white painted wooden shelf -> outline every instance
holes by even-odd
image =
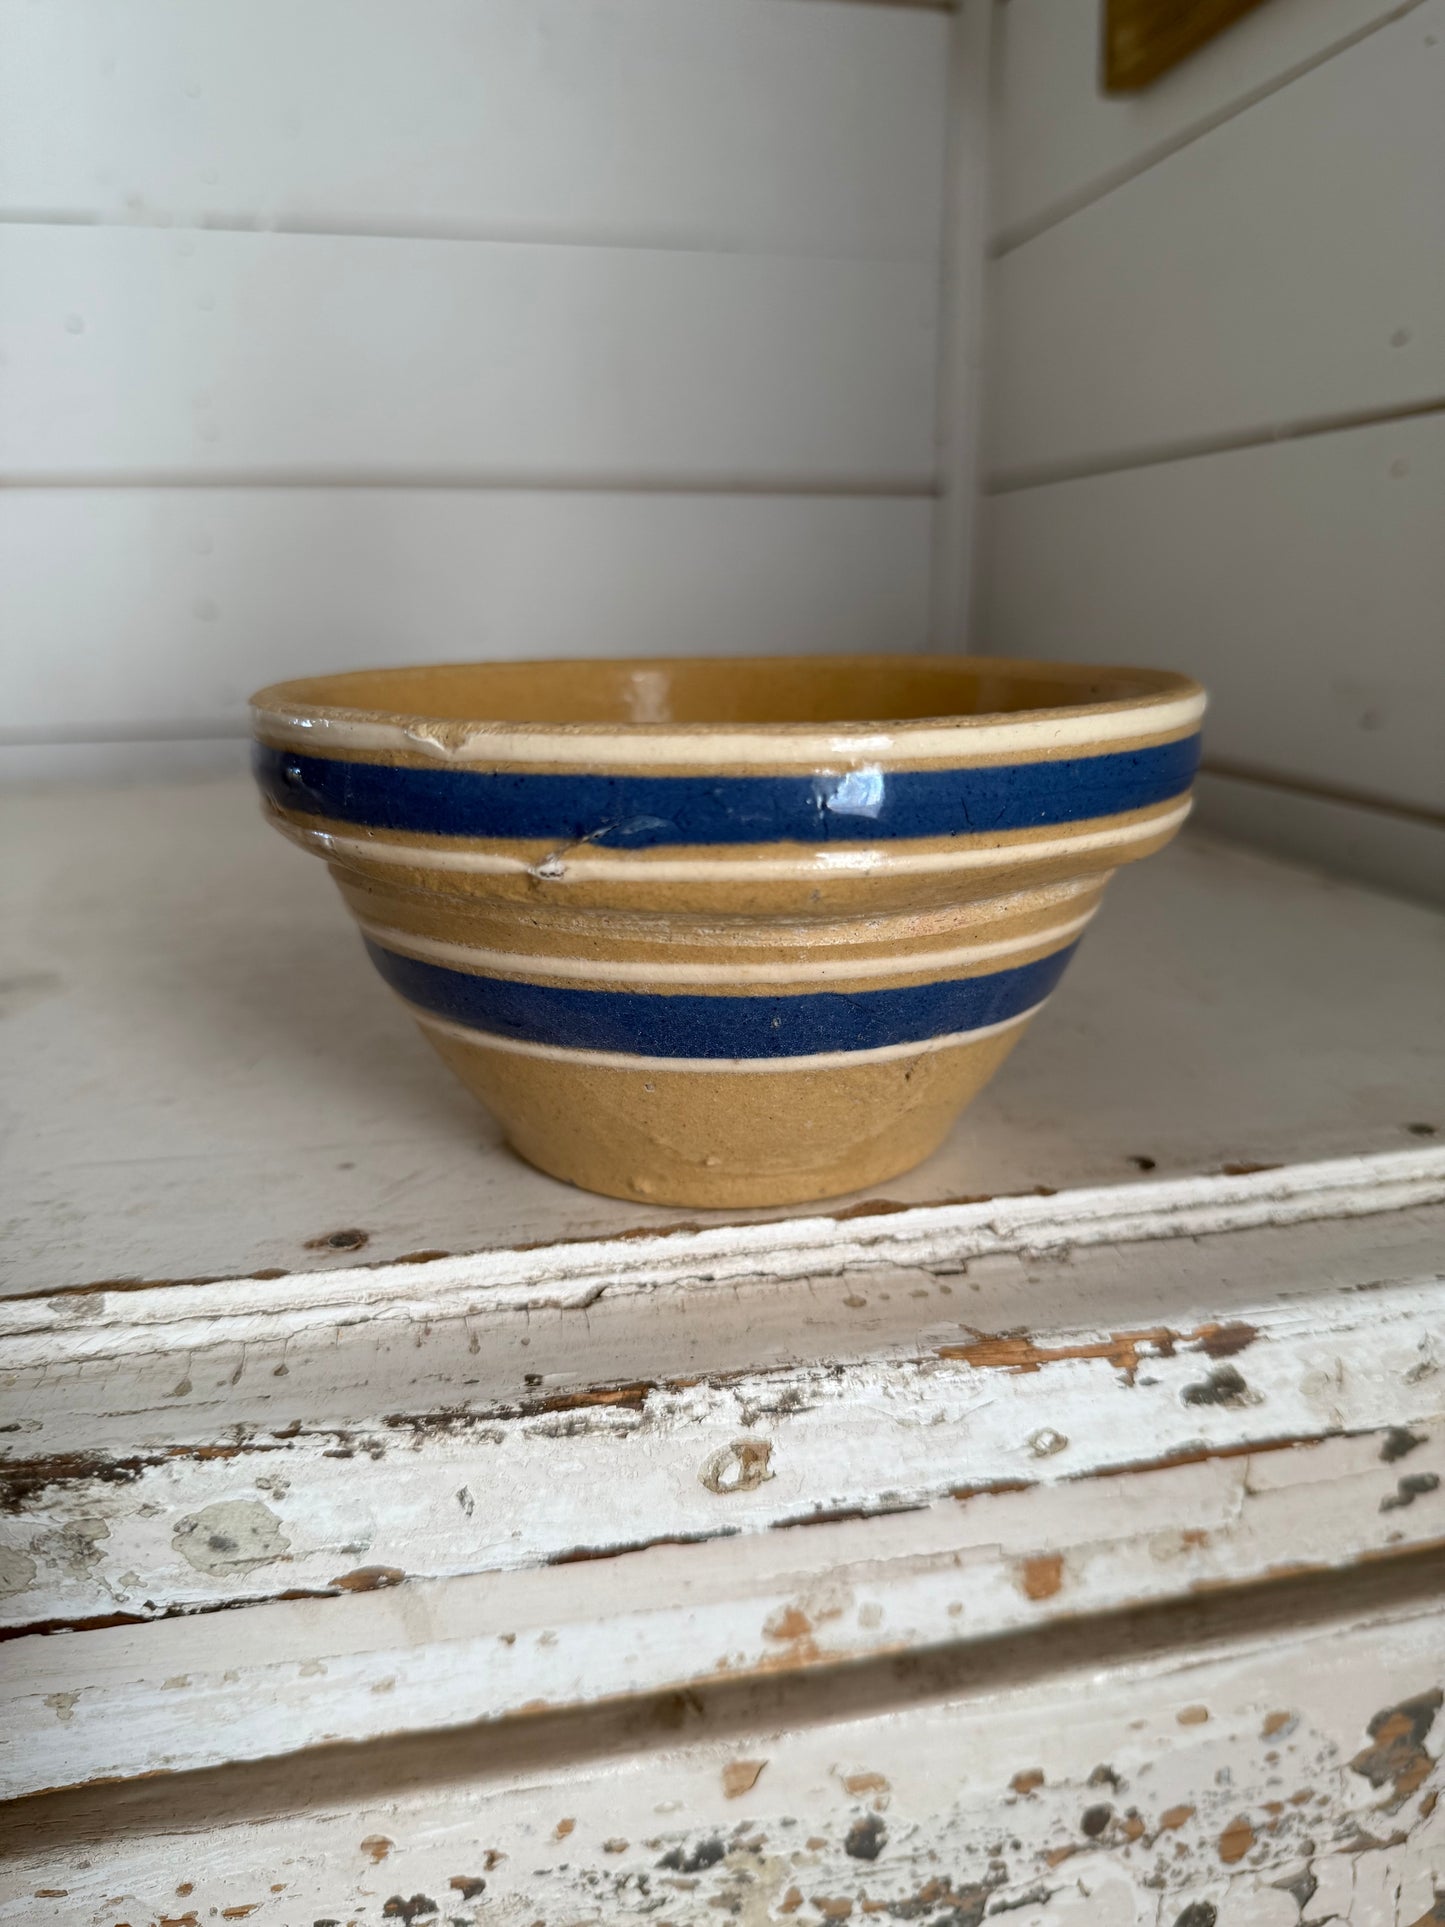
[[[295,1301],[294,1275],[343,1274],[354,1291],[356,1270],[429,1253],[409,1292],[445,1275],[436,1258],[670,1231],[682,1219],[717,1228],[706,1250],[766,1253],[795,1233],[728,1234],[737,1215],[685,1213],[598,1198],[542,1176],[506,1150],[492,1121],[451,1079],[377,981],[325,873],[266,829],[249,787],[238,781],[106,791],[55,788],[7,797],[4,943],[9,1071],[3,1095],[10,1222],[0,1291],[42,1296],[57,1289],[288,1274],[256,1295],[280,1306]],[[1414,1152],[1445,1166],[1445,1037],[1439,1020],[1445,917],[1200,837],[1186,838],[1163,858],[1119,877],[1059,996],[941,1153],[874,1200],[828,1204],[814,1240],[852,1240],[858,1214],[1116,1186],[1123,1211],[1165,1181],[1201,1181],[1196,1203],[1232,1223],[1229,1186],[1245,1168]],[[1049,1221],[1067,1225],[1074,1208],[1065,1196],[1046,1205]],[[557,1259],[528,1261],[555,1276]]]
[[[0,1540],[0,1786],[23,1823],[0,1858],[0,1922],[436,1921],[823,1920],[874,1912],[972,1927],[1002,1907],[1028,1923],[1294,1923],[1306,1887],[1358,1924],[1433,1918],[1439,1689],[1445,1684],[1445,1028],[1445,917],[1196,835],[1117,884],[1061,996],[937,1158],[877,1196],[798,1213],[680,1215],[591,1197],[531,1172],[451,1082],[371,975],[322,873],[267,832],[244,785],[230,781],[11,794],[5,806],[6,1280],[0,1315],[4,1520]]]

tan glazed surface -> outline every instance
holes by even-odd
[[[1204,693],[1185,677],[1147,671],[941,657],[848,657],[454,665],[342,675],[278,685],[254,697],[257,773],[273,820],[291,839],[325,856],[381,970],[443,1058],[500,1119],[517,1151],[546,1171],[595,1191],[653,1202],[722,1207],[802,1202],[879,1182],[924,1159],[1004,1059],[1051,990],[1114,868],[1163,846],[1186,815]]]

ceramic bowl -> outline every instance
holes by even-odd
[[[365,671],[274,685],[254,697],[257,777],[276,825],[328,861],[376,966],[446,1062],[500,1119],[514,1148],[541,1169],[593,1191],[655,1203],[738,1207],[800,1202],[872,1185],[922,1161],[1018,1041],[1059,980],[1114,868],[1161,848],[1185,818],[1205,696],[1187,677],[1151,671],[942,656],[836,657],[496,663]]]

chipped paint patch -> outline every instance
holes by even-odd
[[[723,1769],[722,1778],[724,1796],[729,1799],[738,1798],[750,1791],[756,1784],[767,1764],[766,1760],[739,1760],[728,1763]]]
[[[701,1483],[710,1491],[721,1496],[754,1490],[774,1476],[771,1467],[772,1443],[764,1438],[742,1437],[716,1451],[705,1460],[698,1474]]]
[[[844,1841],[844,1851],[851,1858],[870,1861],[877,1860],[887,1841],[887,1830],[881,1818],[874,1812],[854,1822],[849,1828]]]
[[[1348,1762],[1352,1771],[1365,1777],[1376,1789],[1393,1783],[1394,1799],[1386,1804],[1391,1811],[1418,1790],[1436,1762],[1426,1750],[1424,1744],[1445,1697],[1438,1687],[1379,1711],[1370,1721],[1366,1731],[1373,1744],[1360,1751]]]
[[[11,1547],[0,1547],[0,1597],[10,1596],[25,1591],[34,1579],[37,1570],[35,1560],[19,1549]]]
[[[1026,1597],[1033,1601],[1042,1601],[1056,1595],[1062,1587],[1065,1561],[1060,1553],[1036,1555],[1022,1562],[1017,1569],[1017,1584]]]
[[[848,1793],[856,1797],[871,1793],[885,1796],[890,1790],[890,1781],[881,1773],[870,1771],[864,1771],[842,1775],[842,1784]]]
[[[1230,1364],[1212,1369],[1204,1380],[1187,1385],[1180,1394],[1185,1405],[1237,1407],[1253,1402],[1254,1395],[1240,1372]]]
[[[1255,1844],[1256,1836],[1255,1831],[1247,1816],[1239,1814],[1222,1831],[1218,1838],[1217,1847],[1220,1859],[1227,1865],[1238,1864]]]
[[[1101,1337],[1043,1345],[1026,1331],[979,1336],[967,1344],[937,1347],[937,1357],[986,1369],[1032,1374],[1052,1364],[1103,1360],[1122,1374],[1128,1384],[1133,1384],[1143,1358],[1171,1358],[1181,1351],[1201,1352],[1213,1358],[1231,1357],[1253,1343],[1260,1335],[1255,1327],[1246,1323],[1205,1324],[1184,1333],[1161,1326],[1114,1332]]]
[[[378,1565],[359,1568],[335,1578],[330,1582],[335,1588],[348,1593],[361,1593],[387,1589],[403,1584],[406,1578],[405,1572],[398,1568]]]
[[[177,1521],[171,1545],[193,1568],[212,1577],[227,1578],[282,1559],[289,1554],[289,1541],[277,1516],[267,1506],[256,1500],[219,1501]]]
[[[1379,1508],[1382,1513],[1402,1509],[1414,1503],[1416,1499],[1433,1493],[1440,1488],[1440,1476],[1431,1472],[1402,1476],[1397,1482],[1396,1492],[1382,1499]]]

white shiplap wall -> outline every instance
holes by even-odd
[[[1445,896],[1445,194],[1445,0],[1271,0],[1149,91],[1122,101],[1099,96],[1075,0],[1010,0],[997,13],[986,533],[976,644],[1010,653],[1135,661],[1188,668],[1209,682],[1215,700],[1207,744],[1219,774],[1204,786],[1203,809],[1232,830],[1393,886]]]
[[[72,0],[63,8],[0,0],[0,337],[6,388],[0,433],[5,762],[25,773],[78,766],[37,746],[234,733],[248,689],[276,675],[369,662],[468,655],[919,647],[938,636],[928,581],[940,457],[935,430],[953,21],[937,10],[813,0],[443,0]]]

